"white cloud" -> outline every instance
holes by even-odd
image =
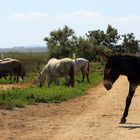
[[[17,13],[11,16],[6,18],[8,20],[31,20],[36,19],[36,20],[48,17],[48,14],[39,12],[34,12],[36,13],[27,14]]]
[[[84,11],[80,10],[82,11],[71,12],[73,13],[67,13],[60,15],[57,16],[57,19],[65,20],[70,19],[75,19],[76,18],[85,20],[88,19],[99,18],[103,18],[103,15],[101,13],[97,12],[90,12]]]
[[[116,21],[114,22],[128,22],[137,21],[135,20],[140,21],[140,16],[138,15],[127,15],[123,17],[107,16],[102,14],[102,13],[91,11],[84,11],[80,10],[82,11],[71,12],[73,13],[67,13],[59,15],[56,16],[56,19],[61,20],[74,20],[72,19],[82,20],[88,22],[90,21],[88,20],[95,21],[93,20],[97,21],[101,21],[103,22],[105,21],[112,22]]]

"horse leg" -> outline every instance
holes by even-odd
[[[90,83],[89,80],[89,67],[88,69],[89,66],[86,67],[88,68],[84,69],[84,70],[87,80],[88,83]]]
[[[12,80],[12,73],[10,73],[10,78],[8,79]]]
[[[14,73],[14,83],[16,81],[17,77],[16,73],[15,75]]]
[[[85,76],[85,74],[84,69],[81,69],[82,79],[81,83],[82,82],[84,82]]]
[[[52,82],[53,81],[48,81],[48,88],[50,88],[50,86]]]
[[[69,88],[70,84],[70,81],[69,76],[65,76],[65,82],[66,80],[65,86],[68,86]]]
[[[120,122],[122,124],[126,122],[126,118],[128,115],[129,108],[131,103],[132,98],[135,92],[137,85],[132,83],[130,83],[129,87],[129,91],[128,95],[126,99],[126,104],[124,112]]]
[[[83,74],[82,72],[82,82],[84,82],[85,76],[84,72]]]
[[[17,78],[16,82],[18,83],[19,79],[19,75],[17,73]]]
[[[6,81],[7,77],[7,76],[5,75],[3,76]]]
[[[57,85],[59,85],[59,80],[60,79],[56,78],[55,83]]]
[[[48,77],[48,87],[49,89],[52,82],[51,78]]]
[[[88,65],[86,70],[87,82],[90,83],[89,78],[89,73],[90,65],[88,60]]]
[[[89,83],[90,83],[89,80],[89,73],[86,73],[87,81]]]
[[[15,73],[14,82],[18,83],[19,77],[19,76],[20,75],[16,74]]]

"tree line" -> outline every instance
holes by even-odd
[[[46,43],[48,47],[48,54],[49,58],[55,57],[58,58],[68,57],[72,57],[73,53],[77,54],[76,55],[76,57],[83,57],[87,59],[97,61],[100,59],[98,51],[103,51],[109,53],[126,53],[137,54],[139,51],[139,41],[137,40],[136,39],[133,33],[128,33],[123,35],[119,35],[118,30],[110,25],[109,24],[106,30],[107,31],[99,30],[93,30],[89,31],[83,36],[81,36],[77,37],[74,30],[70,28],[67,26],[65,26],[61,29],[55,30],[51,32],[50,31],[49,37],[45,37],[44,40]]]

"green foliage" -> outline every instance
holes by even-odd
[[[93,31],[88,31],[88,35],[87,33],[86,35],[90,41],[90,43],[93,45],[91,46],[96,46],[101,44],[105,41],[106,37],[106,33],[105,35],[104,31],[100,30],[95,30]]]
[[[118,34],[118,30],[110,25],[108,25],[106,31],[104,32],[105,31],[99,29],[97,30],[92,30],[85,34],[85,36],[81,37],[76,37],[75,34],[74,30],[73,30],[66,26],[65,25],[63,29],[60,29],[53,31],[50,33],[50,37],[45,37],[44,40],[47,44],[49,49],[49,58],[54,57],[58,58],[65,57],[71,57],[72,55],[72,53],[76,53],[77,58],[78,57],[82,57],[86,58],[90,60],[96,61],[100,60],[99,56],[100,57],[98,52],[104,51],[108,53],[108,52],[112,52],[129,53],[136,53],[139,51],[138,46],[138,42],[135,38],[133,33],[127,34],[122,36]],[[120,41],[121,39],[122,41],[122,42]],[[122,39],[123,37],[123,41]]]
[[[136,40],[134,34],[132,33],[129,34],[129,33],[121,36],[123,37],[122,51],[126,53],[134,53],[134,54],[138,52],[139,51],[138,40]]]
[[[79,37],[77,45],[76,53],[76,57],[81,57],[85,58],[89,60],[91,60],[91,55],[94,55],[91,53],[93,53],[92,49],[93,50],[92,48],[89,40],[85,38]]]
[[[53,57],[60,58],[67,57],[71,56],[72,52],[76,51],[75,50],[75,46],[76,40],[77,39],[75,35],[74,35],[75,33],[72,28],[71,30],[67,25],[66,27],[65,25],[63,29],[59,29],[55,31],[53,31],[50,33],[50,37],[46,37],[45,36],[44,41],[46,41],[48,47],[49,57],[49,58]]]
[[[110,48],[115,50],[116,43],[117,43],[120,38],[120,34],[119,36],[118,33],[117,29],[114,28],[110,25],[108,25],[106,33],[106,38],[105,42],[110,46]]]

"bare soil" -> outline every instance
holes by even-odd
[[[24,108],[14,108],[14,110],[0,110],[0,140],[139,140],[140,138],[140,94],[137,93],[140,92],[140,88],[138,88],[133,99],[130,109],[126,124],[120,125],[119,122],[123,113],[125,104],[125,100],[128,92],[128,83],[126,77],[122,76],[116,81],[113,87],[110,91],[106,91],[102,84],[101,84],[88,90],[86,95],[62,103],[54,104],[42,104],[27,106]]]
[[[0,90],[4,90],[13,89],[22,89],[27,88],[32,86],[32,83],[16,83],[12,84],[1,84],[0,86]]]

